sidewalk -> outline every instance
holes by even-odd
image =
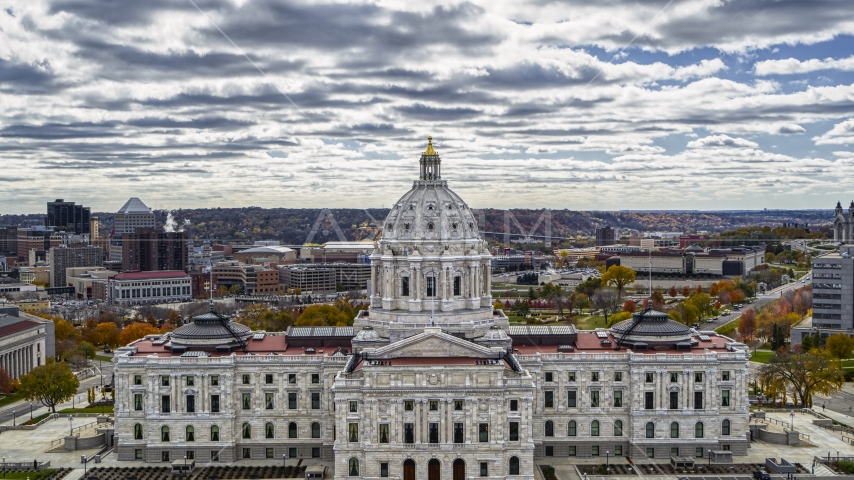
[[[11,414],[14,410],[16,413],[17,423],[26,422],[30,417],[29,401],[24,399],[7,405],[0,409],[0,415]],[[75,394],[74,399],[56,406],[57,411],[63,408],[70,408],[88,405],[86,398],[86,391]],[[49,409],[37,401],[33,401],[34,406],[32,412],[33,417],[49,412]],[[91,387],[93,383],[99,383],[101,377],[96,375],[80,381],[81,388],[84,386]],[[13,425],[11,417],[8,421],[0,423],[3,425]]]

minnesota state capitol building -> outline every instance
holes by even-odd
[[[510,325],[503,311],[492,309],[490,257],[469,206],[442,180],[441,159],[430,143],[420,159],[420,176],[393,207],[384,223],[384,233],[370,257],[372,268],[370,309],[359,313],[352,327],[290,327],[286,333],[253,332],[213,310],[164,336],[150,336],[118,350],[116,358],[116,430],[118,459],[169,462],[187,457],[199,463],[292,458],[333,461],[335,479],[394,477],[402,480],[492,478],[533,479],[534,462],[551,456],[587,458],[606,455],[661,459],[746,454],[748,443],[747,355],[742,344],[710,332],[696,332],[656,311],[646,311],[607,330],[580,331],[571,325]]]

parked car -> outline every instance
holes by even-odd
[[[109,348],[105,347],[103,350],[104,353],[112,353],[112,350]]]
[[[753,472],[753,478],[757,480],[770,480],[770,475],[766,472],[762,470],[757,470]]]
[[[696,329],[699,328],[700,324],[699,323],[695,323],[691,325],[691,329],[692,328]]]

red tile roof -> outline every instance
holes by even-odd
[[[190,277],[185,271],[147,271],[143,272],[137,271],[132,271],[130,272],[123,272],[116,274],[113,278],[117,280],[142,280],[164,278],[175,278]]]
[[[27,320],[23,320],[15,323],[0,327],[0,337],[9,335],[32,328],[40,326],[39,323]]]

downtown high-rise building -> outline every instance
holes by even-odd
[[[155,228],[155,215],[153,211],[138,198],[134,197],[128,200],[114,215],[114,224],[110,248],[109,257],[111,261],[123,261],[123,257],[122,238],[124,234],[133,233],[140,228]]]
[[[185,270],[187,263],[187,248],[188,238],[186,232],[167,232],[161,229],[149,228],[138,228],[132,233],[124,233],[121,238],[122,258],[122,271],[164,271]]]
[[[69,234],[82,235],[90,233],[90,208],[75,204],[75,202],[67,202],[62,199],[57,199],[52,202],[47,202],[47,215],[45,221],[45,226],[52,227],[57,231],[63,231]]]

